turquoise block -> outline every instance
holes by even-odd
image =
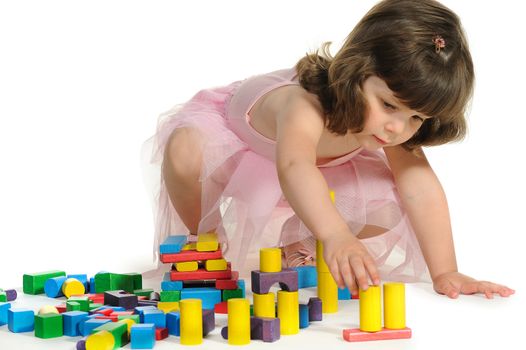
[[[164,275],[163,280],[161,283],[161,290],[164,291],[179,291],[183,289],[183,281],[171,281],[170,278],[170,272],[166,272]]]
[[[297,266],[299,267],[294,267],[292,268],[298,272],[298,287],[299,289],[303,288],[316,287],[317,285],[317,274],[316,267],[314,266]]]
[[[309,310],[308,305],[302,304],[300,304],[299,307],[299,327],[300,329],[307,328],[309,325]]]
[[[222,291],[214,288],[208,287],[201,288],[184,288],[181,292],[181,300],[194,298],[202,300],[202,309],[214,309],[215,304],[222,302]]]
[[[80,323],[88,318],[88,313],[83,311],[71,311],[62,313],[63,319],[63,331],[64,335],[71,336],[80,336],[79,325]]]
[[[131,326],[130,333],[131,349],[152,349],[155,345],[155,324],[135,324]]]
[[[246,297],[245,288],[246,290],[245,285],[245,281],[243,279],[239,279],[237,284],[239,289],[243,290],[242,291],[242,297],[244,298]]]
[[[176,311],[177,312],[171,312],[166,314],[166,326],[170,335],[179,336],[180,336],[180,312]]]
[[[173,235],[168,237],[167,237],[164,242],[160,245],[160,253],[163,254],[178,253],[180,252],[187,241],[187,236],[185,235]]]
[[[158,309],[154,308],[155,309],[147,309],[143,310],[143,316],[141,319],[141,323],[151,323],[155,325],[155,327],[161,328],[165,328],[166,326],[166,316],[164,312]]]
[[[338,300],[350,300],[351,298],[351,294],[348,288],[346,287],[342,289],[338,288]]]
[[[0,302],[0,326],[7,324],[8,324],[8,311],[11,307],[11,303],[7,302]]]
[[[93,318],[81,323],[82,327],[79,324],[79,330],[82,336],[87,336],[91,334],[94,329],[105,324],[109,322],[111,322],[111,320],[107,319],[97,319]]]
[[[35,316],[33,311],[28,309],[8,309],[8,328],[11,332],[15,333],[26,332],[30,332],[34,330],[34,318]]]

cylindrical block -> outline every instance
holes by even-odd
[[[180,312],[180,343],[183,345],[198,345],[202,343],[203,337],[202,310],[202,301],[199,299],[184,299],[179,302]]]
[[[64,282],[62,286],[62,291],[64,295],[67,299],[74,295],[82,295],[85,293],[85,289],[84,284],[77,279],[75,278],[69,278],[64,281]]]
[[[384,283],[383,287],[384,313],[384,327],[390,329],[403,329],[406,327],[405,314],[405,285],[402,283],[390,282],[388,283]]]
[[[250,343],[250,303],[248,299],[240,298],[233,298],[228,300],[228,344],[233,345],[245,345]]]
[[[360,289],[359,294],[360,322],[360,330],[367,332],[376,332],[382,330],[381,297],[381,291],[379,286],[371,286],[365,291]]]
[[[278,293],[278,317],[280,320],[280,331],[281,335],[291,335],[299,333],[299,306],[298,291],[292,292],[288,292],[281,289]]]
[[[275,306],[275,297],[274,293],[270,292],[266,294],[261,294],[253,293],[254,311],[254,316],[259,317],[269,317],[274,318],[276,317]]]
[[[322,313],[334,313],[338,311],[338,288],[336,283],[330,272],[318,272],[318,287],[317,285],[318,296],[322,301]]]
[[[323,254],[323,245],[321,241],[317,240],[316,243],[316,267],[318,272],[330,272],[328,267],[324,259]]]
[[[279,272],[282,270],[281,259],[281,248],[264,248],[260,250],[260,272]]]
[[[112,350],[115,345],[115,340],[113,334],[105,330],[103,330],[92,334],[87,337],[85,345],[87,350]]]
[[[64,283],[67,279],[67,277],[65,276],[60,276],[58,277],[48,278],[44,284],[44,291],[47,296],[51,298],[55,298],[63,296],[62,289]]]

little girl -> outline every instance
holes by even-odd
[[[507,297],[515,292],[502,285],[476,280],[458,272],[446,199],[440,184],[422,151],[423,146],[437,145],[461,139],[466,132],[465,109],[473,90],[474,75],[471,57],[458,17],[440,3],[430,0],[384,0],[372,8],[351,32],[341,49],[332,57],[327,44],[319,51],[303,58],[292,68],[252,77],[221,88],[202,90],[189,101],[163,115],[154,138],[154,151],[151,162],[162,166],[156,220],[156,248],[168,234],[218,232],[224,252],[238,270],[244,268],[249,250],[272,245],[282,245],[285,265],[294,266],[313,263],[316,239],[324,243],[324,257],[338,285],[349,287],[352,292],[384,279],[408,281],[422,280],[430,273],[436,292],[454,298],[461,294],[483,293],[490,299],[494,293]],[[329,195],[330,189],[335,193],[334,204]]]

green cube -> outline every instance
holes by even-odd
[[[117,322],[110,322],[100,326],[94,329],[91,333],[95,333],[99,331],[105,330],[111,333],[115,340],[115,344],[113,349],[117,349],[128,344],[127,323],[120,321]]]
[[[47,280],[48,279],[53,277],[66,276],[66,273],[63,271],[54,270],[50,271],[30,274],[23,274],[23,292],[27,294],[35,295],[44,293],[44,285]]]
[[[111,282],[111,273],[107,272],[100,272],[102,273],[97,273],[94,278],[95,284],[95,292],[98,293],[103,293],[106,291],[111,290],[111,286],[110,288]]]
[[[78,302],[72,301],[67,301],[66,304],[66,311],[81,311],[81,306]]]
[[[36,315],[34,321],[35,321],[34,328],[35,332],[35,336],[43,339],[54,338],[63,336],[63,324],[62,315],[60,314],[48,313],[50,314]]]
[[[86,296],[72,296],[66,301],[69,302],[75,302],[79,304],[80,306],[80,311],[84,311],[87,312],[89,311],[90,299]]]
[[[7,302],[7,296],[5,292],[1,290],[0,291],[0,302]]]
[[[180,301],[180,291],[161,291],[160,294],[160,301],[163,302],[173,302]]]
[[[243,290],[240,288],[232,290],[223,290],[223,292],[222,297],[223,301],[227,301],[228,299],[235,298],[243,298]]]

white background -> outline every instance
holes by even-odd
[[[0,288],[21,287],[23,273],[60,269],[70,273],[93,274],[101,270],[118,272],[145,271],[152,267],[153,226],[149,198],[143,183],[140,162],[141,144],[154,133],[158,115],[178,103],[185,101],[201,88],[222,85],[256,74],[292,66],[308,51],[315,49],[324,41],[333,41],[337,47],[375,1],[125,1],[9,1],[0,0]],[[446,0],[446,4],[461,16],[469,40],[477,76],[476,89],[469,118],[470,132],[465,142],[430,149],[426,152],[448,194],[460,270],[475,277],[505,283],[519,293],[507,301],[476,302],[482,310],[512,302],[524,310],[523,240],[526,190],[523,149],[526,127],[523,86],[526,76],[523,62],[526,53],[524,19],[517,1],[460,1]],[[456,344],[471,344],[480,330],[472,329],[470,334],[455,340]],[[429,293],[427,303],[443,304],[443,298]],[[470,313],[460,315],[470,324]],[[504,340],[511,341],[507,335],[499,334]]]

